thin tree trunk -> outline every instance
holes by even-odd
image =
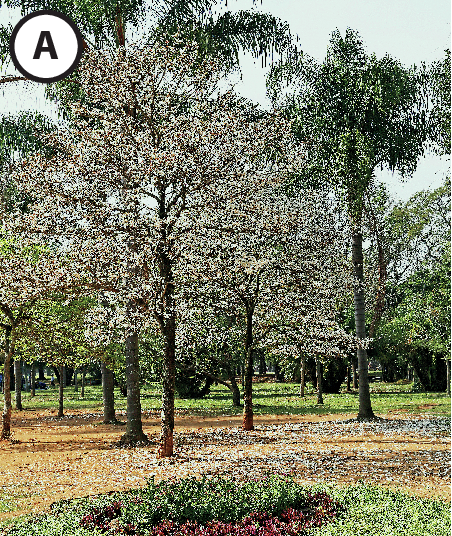
[[[357,389],[358,388],[357,369],[356,363],[356,359],[355,356],[352,360],[352,367],[353,385],[353,389]]]
[[[35,378],[36,370],[36,365],[34,361],[31,365],[30,378],[30,393],[31,397],[34,397],[35,395],[36,383],[36,376]]]
[[[65,364],[61,370],[60,368],[60,375],[61,377],[61,372],[62,370],[63,387],[66,388],[67,386],[67,368]]]
[[[121,443],[133,445],[139,442],[147,443],[148,439],[142,429],[140,391],[139,381],[140,377],[138,347],[138,332],[132,332],[127,337],[125,343],[126,376],[127,392],[127,421],[126,432],[121,438]],[[129,304],[129,306],[135,307],[135,304]]]
[[[83,366],[81,374],[81,398],[84,398],[85,394],[85,369]]]
[[[265,359],[265,354],[263,350],[260,350],[258,354],[259,356],[259,375],[265,375],[267,371],[267,369]]]
[[[300,396],[304,398],[305,392],[305,378],[306,358],[304,352],[300,352],[301,356],[300,363]]]
[[[231,384],[231,388],[233,401],[233,406],[236,407],[241,407],[240,392],[239,387],[238,387],[234,373],[234,371],[230,371],[232,372],[229,375],[229,379]]]
[[[244,387],[244,397],[243,430],[248,431],[254,430],[253,421],[252,387],[253,369],[253,343],[252,330],[253,310],[251,307],[247,312],[247,326],[245,346],[245,373],[244,378],[245,382]]]
[[[322,365],[320,360],[317,356],[316,359],[316,366],[317,388],[317,404],[324,404],[323,399],[322,378]]]
[[[15,387],[15,399],[16,409],[20,411],[24,410],[23,409],[22,404],[22,363],[21,359],[15,359],[14,362]]]
[[[351,388],[350,390],[351,384],[351,370],[350,363],[347,367],[347,383],[346,392],[349,393],[351,392]]]
[[[10,366],[12,355],[14,354],[15,338],[12,328],[8,326],[9,327],[5,327],[5,354],[3,378],[4,386],[4,406],[2,416],[2,428],[1,439],[8,439],[11,435],[11,415],[12,411],[11,394],[11,375]]]
[[[78,373],[76,368],[74,371],[74,391],[77,392],[78,392]]]
[[[160,445],[158,453],[159,457],[169,457],[173,455],[174,410],[175,390],[175,319],[172,315],[166,322],[164,330],[165,342],[164,364],[162,378],[162,399],[161,430]],[[168,298],[167,305],[172,305],[172,285]]]
[[[64,365],[60,365],[59,372],[60,379],[59,380],[59,403],[58,414],[58,418],[62,418],[64,416],[63,407],[64,384]]]
[[[280,368],[279,363],[275,362],[274,366],[275,380],[276,382],[280,382],[281,380]]]
[[[451,361],[450,359],[446,359],[447,369],[447,395],[450,396],[451,394]]]
[[[352,259],[354,270],[355,279],[358,283],[354,285],[354,303],[356,334],[359,340],[366,338],[365,315],[364,279],[363,266],[362,237],[361,232],[354,230],[352,240]],[[367,353],[364,348],[358,348],[357,352],[359,375],[359,405],[358,420],[370,420],[375,418],[371,404],[368,376],[368,368]]]
[[[102,383],[103,397],[103,407],[104,417],[103,421],[105,424],[109,423],[113,423],[117,421],[115,414],[114,397],[114,375],[112,371],[107,367],[105,363],[101,362]]]

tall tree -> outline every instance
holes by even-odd
[[[354,302],[356,335],[363,340],[366,336],[363,255],[363,212],[366,192],[373,180],[375,168],[386,166],[391,170],[397,170],[404,176],[412,175],[432,130],[428,120],[420,73],[415,67],[407,69],[388,55],[378,60],[375,55],[368,56],[358,33],[348,28],[343,39],[338,30],[333,32],[324,62],[320,64],[302,53],[296,61],[272,68],[268,80],[268,92],[275,105],[284,107],[295,120],[295,134],[304,146],[309,164],[294,178],[299,184],[314,183],[334,186],[338,195],[342,198],[350,221],[352,249],[352,261],[355,275]],[[367,353],[363,347],[357,350],[359,373],[359,405],[358,420],[375,419],[371,404],[368,377]],[[294,95],[280,99],[283,82],[294,83]]]
[[[153,321],[159,325],[164,342],[161,455],[170,456],[173,452],[175,342],[177,311],[176,295],[178,280],[190,251],[184,248],[184,240],[190,230],[190,212],[203,208],[215,212],[220,196],[237,194],[243,182],[253,180],[269,150],[284,152],[288,136],[286,122],[276,114],[261,114],[230,92],[214,96],[222,73],[221,67],[210,60],[200,65],[197,45],[180,43],[177,47],[167,45],[123,50],[111,57],[106,53],[92,52],[82,60],[81,83],[91,105],[90,110],[79,104],[72,106],[78,125],[49,137],[58,152],[52,159],[37,153],[23,163],[13,176],[22,191],[46,192],[21,219],[18,228],[26,235],[64,236],[68,242],[68,256],[90,274],[93,284],[104,291],[106,297],[113,295],[125,329],[128,393],[127,430],[122,441],[132,443],[148,440],[142,429],[139,390],[138,334]],[[138,111],[134,117],[128,112],[132,108]]]
[[[212,8],[218,2],[210,0],[160,0],[152,4],[153,23],[152,28],[146,38],[147,43],[164,43],[171,40],[174,33],[189,41],[195,40],[198,45],[198,57],[210,56],[220,61],[227,71],[233,69],[239,65],[239,50],[244,49],[250,51],[257,57],[271,55],[275,52],[290,51],[292,47],[288,25],[270,15],[253,12],[243,11],[234,14],[227,12],[214,18]],[[115,50],[126,45],[126,26],[137,27],[145,21],[146,5],[143,0],[99,0],[70,3],[59,0],[6,0],[5,4],[11,7],[20,7],[23,15],[39,9],[54,9],[68,15],[76,24],[84,36],[85,50],[102,49]],[[79,74],[77,70],[71,77],[46,88],[47,97],[57,102],[63,118],[71,120],[71,102],[80,101],[87,107],[91,106],[81,85]],[[128,407],[138,416],[139,410],[134,405],[137,398],[138,377],[133,368],[128,368],[132,376],[128,377],[130,397]],[[3,64],[8,63],[9,41],[12,30],[11,26],[0,28],[0,55]],[[17,122],[14,139],[16,144],[26,143],[31,124],[23,125],[20,118],[11,118],[12,123]],[[125,346],[125,353],[137,352],[137,336],[133,332]],[[7,83],[25,79],[21,77],[0,77],[0,83]],[[128,106],[128,112],[135,117],[136,109]],[[11,137],[4,137],[7,143],[11,149]]]

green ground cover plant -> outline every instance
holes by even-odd
[[[320,484],[309,486],[298,484],[289,478],[269,474],[261,481],[237,482],[219,477],[198,479],[192,478],[171,482],[163,481],[156,484],[151,479],[146,487],[135,490],[55,503],[50,513],[34,516],[26,516],[0,528],[0,534],[12,536],[55,536],[60,535],[87,536],[95,534],[127,534],[134,536],[208,536],[227,534],[245,536],[251,535],[262,536],[324,536],[397,535],[401,533],[408,536],[445,536],[450,534],[450,505],[440,500],[415,498],[403,493],[361,483],[341,488]]]
[[[289,414],[300,415],[338,413],[358,413],[358,391],[354,390],[350,393],[345,393],[345,384],[340,394],[324,394],[324,405],[317,405],[317,396],[311,384],[307,385],[305,397],[299,397],[299,385],[294,383],[266,383],[253,383],[253,392],[254,414],[259,415],[274,415]],[[394,410],[404,410],[408,413],[416,413],[443,416],[451,416],[451,399],[446,393],[424,392],[411,392],[413,383],[388,383],[378,382],[371,385],[372,406],[376,414],[385,414]],[[241,415],[243,410],[233,407],[230,389],[221,385],[213,385],[208,395],[201,399],[176,399],[176,410],[187,410],[190,414],[210,416],[227,415]],[[102,392],[100,386],[86,386],[84,399],[71,386],[65,389],[64,407],[67,412],[74,409],[88,409],[102,411]],[[27,410],[53,409],[58,407],[58,388],[37,391],[36,397],[31,398],[29,393],[23,393],[23,405]],[[143,386],[141,397],[143,411],[161,410],[161,389],[158,383]],[[115,400],[116,410],[126,410],[126,400],[116,387],[115,392]],[[0,404],[2,399],[0,394]]]

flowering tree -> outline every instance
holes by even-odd
[[[285,121],[277,115],[260,114],[228,92],[221,94],[215,93],[221,72],[213,61],[200,62],[195,46],[178,43],[174,45],[122,48],[111,56],[104,52],[95,51],[85,56],[80,67],[82,89],[90,103],[89,110],[80,105],[73,105],[75,126],[46,137],[57,153],[50,158],[38,153],[29,158],[13,176],[23,192],[38,192],[37,201],[22,219],[21,230],[28,235],[41,234],[65,238],[68,256],[90,275],[92,286],[101,289],[106,300],[112,295],[118,306],[115,322],[124,328],[127,384],[127,430],[122,439],[129,444],[148,440],[142,430],[139,385],[138,334],[153,322],[158,324],[164,341],[161,456],[171,456],[173,451],[175,347],[178,279],[185,266],[183,259],[189,254],[185,241],[193,219],[189,216],[203,207],[207,230],[210,213],[216,212],[218,195],[232,195],[242,187],[237,180],[253,177],[262,164],[262,155],[271,151],[284,153],[289,134]]]
[[[327,203],[313,192],[305,191],[302,196],[288,197],[282,184],[268,183],[263,176],[256,176],[248,183],[244,181],[234,197],[229,194],[217,200],[220,209],[207,215],[201,212],[193,223],[190,234],[193,253],[186,266],[187,296],[191,293],[192,305],[189,310],[194,314],[196,302],[200,310],[196,315],[206,321],[222,312],[235,318],[235,325],[228,328],[240,331],[245,355],[245,372],[243,430],[253,430],[252,390],[253,352],[254,348],[287,344],[290,335],[298,334],[306,351],[317,351],[317,337],[306,338],[305,322],[308,317],[314,326],[322,327],[334,318],[334,301],[339,291],[343,291],[345,280],[343,246],[329,214]],[[180,329],[192,330],[190,323],[186,322]],[[323,336],[322,350],[326,346],[327,336]],[[213,328],[210,337],[219,337]],[[197,274],[196,279],[191,278],[191,274]]]

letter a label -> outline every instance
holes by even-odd
[[[40,59],[41,53],[45,51],[49,52],[52,59],[58,59],[58,58],[53,42],[50,31],[42,31],[40,35],[33,59]],[[47,43],[48,46],[44,47],[44,39]]]
[[[64,14],[51,10],[41,10],[30,14],[20,20],[13,30],[10,41],[10,51],[12,60],[17,70],[30,80],[43,83],[50,83],[60,81],[69,75],[78,67],[83,51],[83,39],[80,32],[72,20]]]

